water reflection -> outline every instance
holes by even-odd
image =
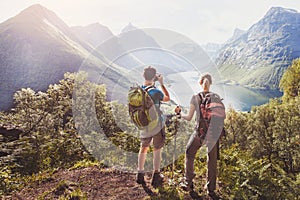
[[[276,90],[252,89],[244,87],[240,85],[218,84],[214,84],[218,81],[213,79],[214,83],[211,87],[211,91],[218,93],[224,100],[224,104],[226,105],[226,108],[232,107],[237,110],[242,111],[250,111],[252,106],[261,105],[268,102],[270,98],[280,97],[282,94],[280,91]],[[167,76],[168,82],[169,83],[168,88],[170,88],[170,92],[175,102],[183,106],[189,107],[191,96],[195,93],[200,92],[202,88],[199,85],[199,79],[198,72],[183,72],[181,73],[171,74]]]

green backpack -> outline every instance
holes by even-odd
[[[132,121],[138,129],[142,130],[146,129],[149,130],[153,130],[158,125],[159,121],[159,117],[154,103],[148,92],[149,91],[155,88],[154,86],[149,86],[144,89],[142,87],[138,86],[133,86],[135,87],[131,87],[128,93],[128,106],[129,114],[131,118]]]

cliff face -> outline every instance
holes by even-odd
[[[232,80],[244,85],[255,87],[272,88],[278,89],[279,82],[285,69],[291,64],[293,59],[300,57],[300,13],[295,10],[288,9],[277,7],[275,7],[270,9],[264,17],[245,32],[241,34],[237,37],[233,37],[221,50],[217,59],[217,64],[221,72],[228,80]]]

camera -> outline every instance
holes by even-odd
[[[158,81],[158,77],[162,76],[160,75],[162,74],[156,74],[154,79],[154,83],[156,81]]]

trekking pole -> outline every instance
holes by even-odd
[[[180,111],[179,113],[176,113],[175,124],[174,130],[175,128],[174,135],[174,143],[173,156],[172,171],[172,180],[174,177],[175,162],[176,160],[176,146],[177,134],[179,125],[179,121],[178,120],[180,115]],[[178,104],[177,107],[178,108],[179,108]]]

